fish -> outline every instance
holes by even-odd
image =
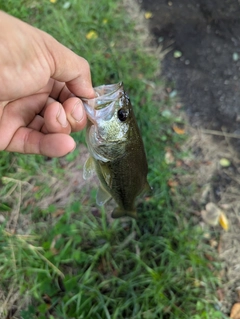
[[[96,98],[92,99],[83,99],[84,106],[88,119],[86,135],[86,141],[90,156],[84,165],[83,172],[83,179],[88,179],[94,171],[96,172],[100,183],[97,194],[96,202],[99,206],[103,205],[112,198],[116,201],[117,206],[112,213],[112,218],[117,218],[127,216],[137,219],[137,212],[135,202],[137,197],[144,193],[152,190],[147,180],[148,167],[146,155],[143,142],[130,100],[124,89],[122,82],[114,84],[102,85],[94,88],[96,93]]]

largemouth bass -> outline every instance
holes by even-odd
[[[86,140],[90,156],[84,166],[83,178],[87,179],[95,169],[100,181],[100,185],[97,195],[97,204],[102,205],[112,198],[115,200],[118,206],[112,213],[113,218],[128,216],[136,218],[137,214],[135,204],[136,197],[145,191],[151,190],[147,180],[147,176],[148,166],[143,143],[130,100],[124,91],[122,83],[100,86],[95,88],[97,97],[93,99],[83,100],[85,109],[89,120],[87,128]]]

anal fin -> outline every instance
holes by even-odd
[[[105,204],[112,196],[104,189],[100,186],[99,186],[97,194],[97,196],[96,200],[97,204],[101,206]]]

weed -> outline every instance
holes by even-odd
[[[164,319],[177,318],[222,318],[220,313],[212,306],[216,304],[213,291],[219,283],[218,278],[209,267],[209,261],[205,259],[204,253],[210,249],[203,241],[202,233],[198,227],[185,220],[183,208],[172,202],[167,183],[172,174],[164,159],[166,145],[175,145],[178,141],[169,128],[172,118],[166,119],[162,114],[164,103],[154,98],[154,90],[162,90],[161,82],[157,78],[159,64],[157,55],[145,48],[146,44],[139,35],[131,18],[119,3],[113,0],[89,1],[72,1],[40,2],[24,0],[18,1],[0,1],[1,8],[43,29],[90,62],[94,85],[123,81],[131,99],[142,133],[149,161],[149,181],[153,188],[153,195],[146,200],[139,203],[139,220],[110,221],[104,208],[96,208],[95,203],[96,188],[90,191],[88,186],[77,181],[71,177],[71,170],[77,166],[82,167],[83,145],[64,159],[52,160],[37,156],[2,153],[0,161],[1,173],[1,213],[5,220],[0,229],[0,292],[3,297],[3,305],[0,310],[6,316],[13,304],[17,305],[19,318],[76,318],[80,319],[115,318],[160,318]],[[73,133],[75,140],[79,143],[84,141],[84,133]],[[14,300],[13,291],[17,296]]]

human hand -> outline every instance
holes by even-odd
[[[40,154],[52,157],[62,156],[72,151],[75,147],[75,142],[69,134],[84,128],[87,120],[83,105],[79,97],[94,98],[95,94],[91,82],[90,68],[87,61],[62,45],[48,34],[0,11],[0,27],[1,31],[0,38],[0,149],[14,152]]]

